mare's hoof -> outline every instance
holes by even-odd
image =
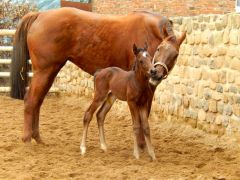
[[[22,137],[22,141],[25,143],[30,143],[31,141],[31,136],[27,135],[29,136],[24,136]]]
[[[39,135],[35,136],[32,136],[32,137],[36,142],[38,144],[45,144],[42,140]]]

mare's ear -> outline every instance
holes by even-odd
[[[144,50],[147,51],[148,47],[148,45],[146,41],[144,45]]]
[[[185,39],[186,37],[186,31],[182,33],[181,37],[177,39],[178,45],[180,46]]]
[[[133,45],[133,49],[134,55],[138,55],[139,51],[135,43]]]

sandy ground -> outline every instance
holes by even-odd
[[[84,157],[80,155],[79,147],[82,130],[82,120],[84,112],[89,104],[89,99],[81,97],[63,97],[49,96],[45,101],[41,113],[41,135],[46,145],[38,145],[33,140],[31,144],[23,144],[20,139],[22,133],[23,115],[23,102],[18,100],[13,100],[5,96],[0,96],[0,179],[110,179],[214,179],[240,179],[240,149],[236,143],[230,139],[225,137],[220,138],[186,126],[161,120],[153,113],[150,118],[150,123],[153,143],[157,159],[157,162],[151,162],[146,152],[141,153],[141,160],[135,160],[132,154],[133,150],[133,145],[131,119],[127,108],[121,108],[116,104],[107,116],[105,125],[106,137],[108,148],[108,153],[102,152],[99,147],[98,132],[95,118],[91,121],[87,145],[87,152]]]

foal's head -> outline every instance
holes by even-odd
[[[169,36],[163,40],[161,44],[157,47],[157,51],[155,53],[153,58],[153,62],[154,66],[156,69],[155,73],[151,75],[150,83],[155,86],[159,84],[162,80],[163,79],[167,78],[168,75],[174,66],[179,53],[179,49],[186,36],[186,32],[184,32],[181,36],[180,38],[176,38],[176,36],[172,35],[173,36]]]
[[[138,48],[134,43],[133,48],[134,55],[136,56],[136,58],[135,63],[133,69],[136,71],[140,72],[141,74],[142,75],[146,77],[150,77],[150,74],[154,71],[156,71],[152,63],[152,58],[148,52],[147,49],[148,47],[146,43],[144,47],[145,48]]]

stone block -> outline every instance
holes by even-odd
[[[207,57],[210,57],[212,55],[213,51],[211,48],[212,47],[206,46],[205,45],[202,49],[202,54]]]
[[[194,39],[193,35],[187,35],[186,40],[187,38],[187,44],[193,45],[194,43]]]
[[[216,28],[214,23],[209,23],[208,26],[209,30],[214,31],[215,29]]]
[[[219,74],[217,71],[213,71],[211,74],[211,80],[216,83],[219,83],[220,82],[219,77],[220,79]]]
[[[201,43],[203,44],[207,44],[209,40],[209,34],[212,33],[208,30],[207,30],[203,32],[201,36]]]
[[[201,121],[205,121],[206,119],[206,115],[207,115],[205,111],[201,109],[198,111],[198,119]]]
[[[218,113],[223,114],[224,104],[223,102],[217,102],[217,109]]]
[[[236,85],[240,86],[240,74],[235,77],[237,79],[235,81]]]
[[[214,38],[213,42],[214,40],[214,45],[222,44],[223,40],[223,31],[215,31],[213,34],[213,40]]]
[[[232,114],[232,106],[230,104],[227,104],[224,106],[223,113],[225,115],[231,116]]]
[[[213,90],[215,90],[217,85],[217,83],[213,82],[210,83],[210,88]]]
[[[226,15],[225,14],[222,18],[222,24],[225,29],[228,23],[228,16]]]
[[[222,115],[217,115],[215,121],[216,126],[217,125],[221,125],[222,123]]]
[[[240,117],[240,104],[237,104],[233,105],[233,114],[236,116]]]
[[[203,15],[203,21],[209,23],[210,21],[210,15]]]
[[[217,84],[216,88],[217,92],[222,93],[223,93],[223,86],[221,84]]]
[[[183,99],[183,104],[185,108],[188,108],[190,103],[190,100],[188,96],[184,96]]]
[[[205,31],[207,27],[206,23],[202,23],[201,22],[200,27],[201,32]]]
[[[197,68],[194,68],[192,72],[192,73],[191,77],[195,80],[200,80],[202,76],[202,72],[201,69]]]
[[[239,71],[240,69],[240,59],[236,57],[234,57],[231,62],[230,67],[235,70]]]
[[[237,86],[233,85],[232,84],[229,88],[229,92],[231,92],[235,94],[239,93],[238,92],[238,90]]]
[[[215,120],[215,114],[213,113],[208,112],[206,116],[206,121],[209,123],[213,123]]]
[[[212,69],[218,69],[222,67],[223,66],[224,58],[223,56],[219,56],[213,59],[213,58],[210,59],[208,63],[209,63],[208,66]]]
[[[221,93],[219,93],[215,91],[213,91],[212,94],[212,98],[217,101],[222,100],[223,100],[223,94]]]
[[[230,32],[229,36],[230,40],[230,43],[235,45],[239,43],[239,30],[235,29],[232,29]]]
[[[240,104],[240,95],[234,95],[233,98],[235,104]]]
[[[211,94],[209,90],[210,89],[204,89],[204,98],[207,100],[211,99]]]
[[[237,53],[238,49],[235,47],[234,46],[230,46],[227,50],[227,54],[228,56],[237,58],[236,55],[237,57]]]
[[[226,73],[227,75],[226,70],[221,70],[219,71],[218,72],[220,83],[224,83],[225,85],[226,81]]]
[[[227,51],[227,48],[225,46],[221,45],[220,45],[216,47],[216,51],[214,51],[214,56],[225,56]]]
[[[201,42],[201,32],[197,31],[194,33],[194,38],[195,44],[200,44]]]
[[[208,70],[205,68],[203,68],[202,71],[202,79],[204,80],[208,80],[210,78],[210,74]]]
[[[223,43],[225,44],[229,43],[229,39],[230,29],[228,28],[226,28],[223,33]]]
[[[199,23],[197,22],[193,22],[192,28],[194,29],[192,30],[197,30],[199,27]]]
[[[223,23],[221,22],[216,22],[215,25],[216,30],[219,31],[223,29],[224,27]]]
[[[209,111],[215,113],[217,112],[217,101],[212,99],[210,100],[209,101]]]

